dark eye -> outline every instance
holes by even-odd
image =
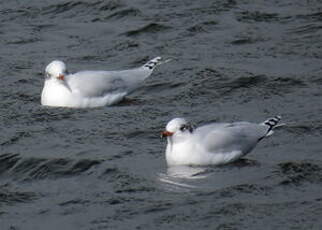
[[[191,133],[193,132],[193,127],[189,124],[185,124],[187,125],[183,125],[180,127],[180,131],[185,132],[183,131],[189,130],[190,134]]]

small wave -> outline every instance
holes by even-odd
[[[0,173],[13,175],[17,179],[28,180],[37,179],[52,178],[68,176],[73,176],[78,175],[85,172],[94,166],[99,164],[102,162],[98,160],[83,159],[79,160],[67,159],[55,159],[33,158],[23,158],[16,154],[2,154],[0,157]]]
[[[267,81],[263,87],[267,93],[267,94],[272,95],[281,95],[290,93],[290,92],[298,90],[300,88],[306,87],[306,83],[301,79],[294,78],[288,77],[278,77],[273,80]]]
[[[91,202],[88,200],[77,199],[73,199],[71,200],[65,201],[58,204],[58,205],[63,207],[67,206],[80,204],[83,205]]]
[[[142,15],[141,11],[137,9],[133,8],[129,8],[129,9],[120,10],[114,13],[113,13],[105,18],[106,19],[119,19],[125,17],[134,16],[138,16]]]
[[[199,79],[195,78],[196,80],[201,81],[196,83],[196,85],[200,85],[204,88],[213,88],[213,87],[217,89],[224,88],[234,89],[237,88],[250,88],[264,83],[268,81],[268,77],[264,75],[253,75],[246,77],[244,76],[236,78],[228,82],[229,78],[226,77],[221,75],[221,74],[216,71],[209,68],[206,68],[198,73],[197,75],[199,75]]]
[[[317,13],[301,15],[296,15],[295,17],[299,19],[304,19],[312,21],[318,21],[316,22],[322,21],[322,12],[317,12]]]
[[[20,159],[19,155],[18,154],[14,154],[6,153],[0,155],[0,175],[4,173],[15,165]]]
[[[272,22],[281,21],[289,18],[287,17],[280,17],[279,14],[275,13],[268,13],[256,11],[245,11],[238,13],[237,16],[236,15],[238,21],[243,22]]]
[[[29,132],[22,131],[15,133],[11,138],[10,136],[8,140],[6,140],[0,144],[1,146],[12,145],[16,144],[16,143],[22,139],[26,138],[27,137],[31,137],[31,134]]]
[[[107,2],[105,1],[99,1],[103,3],[104,4],[100,5],[99,10],[102,11],[109,11],[114,10],[118,8],[122,7],[125,5],[121,2],[123,1],[117,0],[111,0]]]
[[[123,188],[115,190],[115,193],[120,194],[120,193],[124,193],[128,194],[135,193],[148,192],[152,192],[156,190],[155,188],[141,185],[139,185],[135,187],[134,188],[132,184],[131,188]]]
[[[169,202],[169,203],[162,202],[158,203],[157,202],[153,204],[143,210],[144,215],[145,214],[149,214],[157,212],[165,211],[170,209],[174,207],[173,203]]]
[[[215,86],[214,86],[220,94],[220,96],[227,96],[227,95],[246,88],[249,89],[258,88],[263,86],[267,80],[267,77],[263,75],[254,75],[256,76],[244,77],[239,77],[229,82],[224,82]]]
[[[311,24],[307,24],[302,26],[298,26],[294,28],[288,30],[289,33],[298,34],[309,34],[317,32],[321,30],[322,28],[321,24],[319,23],[309,23]]]
[[[34,95],[30,95],[23,93],[19,93],[13,96],[12,97],[13,101],[15,99],[28,103],[33,102],[35,103],[39,101],[39,97],[38,97]],[[30,84],[31,84],[31,80],[27,79],[29,80],[22,79],[24,80],[18,80],[17,83]]]
[[[114,50],[119,51],[127,50],[132,49],[130,48],[137,49],[139,47],[139,43],[136,41],[129,40],[127,41],[123,41],[116,44],[113,48]]]
[[[289,132],[298,135],[307,135],[318,136],[322,134],[322,122],[320,121],[311,122],[309,121],[299,121],[301,122],[297,122],[288,124],[287,123],[285,129]]]
[[[134,8],[131,8],[127,9],[123,9],[116,12],[109,14],[111,15],[105,16],[100,16],[96,17],[91,20],[93,22],[103,22],[109,20],[117,20],[126,17],[128,21],[129,19],[129,17],[134,17],[141,16],[142,14],[140,10]]]
[[[124,33],[124,35],[129,36],[135,36],[148,33],[154,33],[166,31],[171,28],[171,27],[156,23],[151,23],[149,24],[144,26],[138,29],[129,31]]]
[[[265,39],[259,37],[257,38],[245,37],[247,38],[240,38],[236,39],[230,43],[233,45],[239,45],[254,44],[256,43],[265,41]]]
[[[267,77],[263,75],[255,75],[257,76],[244,77],[240,77],[235,80],[234,80],[227,84],[228,87],[233,88],[250,88],[254,86],[257,86],[267,81]]]
[[[86,3],[78,2],[67,2],[65,3],[57,4],[48,6],[43,8],[42,13],[45,14],[58,14],[63,12],[68,11],[78,6],[85,4]]]
[[[205,5],[202,7],[200,7],[201,3],[200,5],[199,2],[195,2],[198,6],[188,10],[190,11],[195,15],[203,14],[207,13],[212,15],[214,14],[218,14],[219,12],[228,11],[235,7],[236,7],[237,3],[235,0],[230,0],[224,1],[217,0],[213,1],[208,1],[207,5]]]
[[[37,24],[32,24],[31,26],[33,31],[38,32],[51,29],[55,27],[56,26],[55,24],[45,23],[41,23]]]
[[[71,110],[64,108],[59,108],[55,110],[53,110],[49,107],[42,107],[41,110],[35,111],[35,113],[33,115],[36,121],[57,121],[66,119],[70,119],[75,115],[73,110]]]
[[[236,45],[238,45],[251,44],[255,43],[253,39],[249,38],[245,38],[241,39],[237,39],[231,42],[231,44]]]
[[[125,137],[129,139],[142,136],[145,137],[148,135],[148,131],[146,130],[140,130],[130,131],[130,130],[125,133]]]
[[[68,11],[73,10],[77,7],[82,8],[86,8],[95,6],[101,3],[101,1],[91,2],[74,1],[70,1],[68,2],[57,4],[51,5],[43,8],[42,11],[43,14],[59,14]]]
[[[41,39],[37,37],[34,37],[30,38],[19,38],[13,39],[9,41],[6,42],[7,45],[20,45],[24,44],[35,43],[41,41]]]
[[[149,93],[158,92],[158,93],[169,90],[170,89],[175,89],[179,87],[184,85],[184,83],[182,82],[175,82],[173,83],[157,83],[149,85],[145,87],[145,91]]]
[[[14,203],[22,203],[29,202],[36,199],[37,197],[37,195],[35,193],[31,192],[23,192],[11,191],[5,186],[0,186],[0,204],[4,203],[7,204],[11,205]]]
[[[207,192],[203,192],[198,195],[203,196],[217,196],[221,198],[225,197],[226,198],[234,197],[234,196],[242,194],[262,195],[266,195],[270,194],[273,189],[271,186],[267,186],[256,184],[237,184],[239,185],[235,185]]]
[[[116,175],[120,172],[118,168],[114,167],[112,168],[106,168],[100,177],[102,177],[102,178],[107,176],[108,175]]]
[[[268,193],[272,188],[268,186],[259,185],[255,184],[241,184],[243,185],[238,185],[233,187],[233,190],[237,192],[238,193],[242,192],[243,193],[254,193],[261,194]]]
[[[118,105],[119,106],[129,106],[138,105],[142,105],[143,102],[142,99],[134,98],[126,98],[128,97],[125,98],[121,101],[120,102]]]
[[[124,6],[124,4],[120,0],[102,1],[104,0],[92,1],[75,1],[71,0],[60,3],[48,4],[41,6],[38,3],[35,7],[29,4],[25,5],[19,5],[19,7],[11,9],[10,8],[1,10],[0,12],[4,15],[9,15],[6,17],[6,21],[17,19],[21,17],[25,17],[32,18],[38,17],[40,15],[53,15],[62,14],[68,12],[72,12],[73,14],[76,12],[84,12],[93,11],[97,14],[101,12],[104,13],[107,11],[112,11]]]
[[[254,95],[266,97],[279,95],[279,96],[287,94],[307,86],[307,83],[302,78],[288,77],[276,77],[263,74],[258,74],[234,72],[225,75],[220,72],[207,68],[205,68],[197,73],[193,80],[189,83],[191,89],[189,92],[191,96],[197,96],[204,97],[204,95],[211,94],[213,98],[222,97],[229,97],[234,94],[238,94],[242,93],[245,100],[250,100],[254,98]],[[245,94],[245,89],[247,89],[247,94]]]
[[[120,7],[123,7],[123,4],[118,0],[111,1],[105,2],[107,1],[98,0],[100,1],[69,1],[61,3],[48,5],[38,9],[34,9],[34,11],[37,10],[38,14],[47,15],[51,15],[64,14],[70,12],[73,14],[77,12],[89,12],[93,11],[96,15],[100,13],[100,12],[104,13],[108,11],[112,11]]]
[[[316,183],[322,183],[322,170],[321,166],[310,162],[287,162],[283,163],[278,164],[278,172],[282,179],[280,182],[281,185],[300,185],[305,182]]]
[[[256,89],[259,93],[267,95],[281,95],[292,91],[305,86],[306,85],[303,80],[299,79],[292,78],[286,77],[280,77],[273,79],[269,79],[269,77],[265,75],[255,75],[248,77],[240,77],[228,83],[223,83],[220,87],[229,89],[226,93],[234,91],[237,89],[246,88],[252,88]]]
[[[188,31],[192,33],[196,33],[207,32],[211,31],[211,30],[213,26],[218,24],[218,22],[214,21],[209,21],[205,22],[199,23],[193,26],[188,28],[187,31]]]
[[[273,82],[279,85],[283,85],[286,86],[284,85],[295,86],[306,86],[306,85],[303,80],[298,79],[294,78],[286,77],[279,77],[275,79],[274,78]]]

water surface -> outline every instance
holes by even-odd
[[[0,2],[0,68],[1,72],[0,109],[0,217],[1,229],[81,230],[114,229],[320,229],[322,208],[322,157],[321,150],[322,118],[322,70],[321,66],[322,50],[322,5],[320,1],[287,0],[283,1],[205,1],[144,1],[116,0],[74,1],[70,0],[48,1],[33,0],[29,1],[16,0]],[[165,141],[160,140],[159,134],[171,118],[182,115],[197,124],[243,120],[260,122],[273,115],[281,115],[288,126],[276,131],[275,135],[263,141],[245,160],[226,166],[202,168],[167,168],[164,157]],[[54,59],[64,60],[71,72],[88,69],[111,70],[135,67],[156,56],[172,57],[174,61],[158,67],[142,87],[117,106],[92,109],[47,108],[39,105],[45,66]]]

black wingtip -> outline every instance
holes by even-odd
[[[278,115],[272,118],[270,118],[264,121],[263,124],[269,126],[269,128],[267,132],[267,133],[271,131],[279,122],[282,118],[282,117]]]
[[[148,70],[152,70],[156,67],[155,66],[159,65],[162,59],[161,57],[156,57],[154,58],[145,64],[144,67],[150,69]]]

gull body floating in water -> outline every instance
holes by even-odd
[[[163,137],[167,137],[166,158],[167,163],[169,166],[174,165],[217,165],[229,163],[237,160],[249,153],[262,139],[273,134],[273,129],[276,128],[281,118],[280,116],[275,116],[275,117],[268,119],[261,123],[240,122],[226,123],[214,123],[195,128],[183,118],[174,118],[167,124],[166,129],[162,134]]]
[[[142,85],[144,80],[150,76],[156,66],[168,61],[162,61],[161,57],[156,57],[140,67],[126,70],[114,71],[82,71],[72,74],[68,74],[65,63],[58,60],[52,61],[46,68],[45,81],[41,96],[41,104],[48,106],[70,107],[77,108],[97,107],[115,104],[119,102],[127,95]]]

